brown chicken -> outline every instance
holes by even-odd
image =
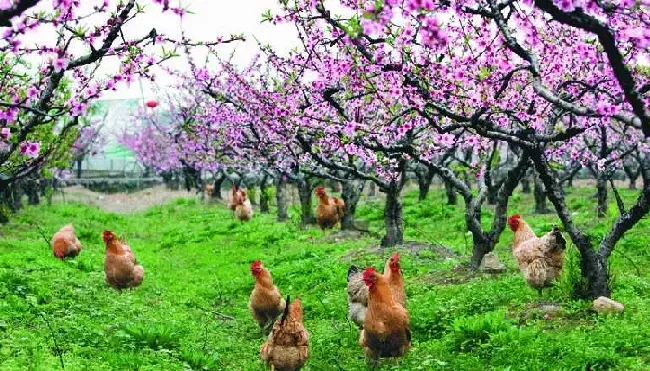
[[[285,309],[280,320],[276,321],[267,341],[261,346],[260,351],[261,358],[272,370],[283,371],[293,371],[300,370],[306,362],[309,356],[309,349],[308,345],[309,335],[303,325],[303,312],[300,298],[296,298],[289,306],[290,298],[287,297]]]
[[[351,266],[348,271],[348,280],[347,284],[348,302],[349,309],[348,318],[354,322],[361,330],[363,327],[364,319],[367,306],[368,289],[362,277],[363,271],[355,266]],[[384,275],[387,279],[393,296],[398,303],[405,307],[406,298],[404,288],[402,273],[399,261],[399,254],[395,253],[392,257],[387,260],[384,270]]]
[[[361,332],[359,341],[364,350],[366,358],[376,365],[379,358],[398,357],[402,356],[410,349],[411,335],[409,327],[409,318],[407,310],[393,298],[387,278],[376,272],[374,267],[369,267],[363,273],[363,279],[368,288],[368,306],[365,316],[364,327]]]
[[[52,250],[55,257],[62,259],[69,257],[76,257],[79,253],[82,247],[80,242],[75,234],[73,224],[67,224],[54,234],[51,241]]]
[[[144,273],[144,269],[141,265],[137,265],[136,259],[131,248],[120,240],[115,233],[107,230],[103,232],[103,237],[106,247],[104,266],[106,283],[119,290],[136,287],[142,283]]]
[[[344,215],[344,209],[345,205],[344,201],[336,197],[331,197],[327,195],[324,187],[319,187],[314,191],[320,200],[316,209],[316,213],[317,223],[323,230],[332,228],[341,221]]]
[[[252,218],[253,214],[253,209],[250,201],[247,197],[247,192],[244,190],[240,190],[237,197],[234,212],[235,216],[241,221],[248,221]]]
[[[262,266],[261,262],[258,260],[251,264],[250,270],[255,279],[255,285],[249,299],[248,307],[253,316],[258,323],[263,334],[268,335],[275,321],[285,308],[285,302],[276,286],[274,286],[272,276],[266,268]]]
[[[537,237],[534,232],[526,222],[522,219],[520,215],[516,214],[508,218],[508,223],[511,230],[515,233],[512,250],[514,256],[518,263],[521,272],[529,285],[538,290],[540,296],[543,288],[551,286],[553,281],[559,277],[561,273],[564,259],[564,251],[566,247],[566,241],[560,232],[558,227],[554,226],[552,231],[546,234],[541,237]]]
[[[211,198],[214,193],[215,188],[214,185],[210,184],[204,186],[206,187],[204,188],[206,196]]]
[[[236,184],[233,184],[232,189],[231,199],[229,205],[230,209],[234,212],[239,201],[241,196],[240,195],[238,187]]]
[[[386,277],[390,287],[392,295],[396,302],[400,304],[406,309],[406,297],[404,289],[404,285],[400,261],[399,253],[395,252],[391,258],[386,262],[384,270],[384,274]]]

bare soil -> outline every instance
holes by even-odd
[[[184,190],[176,191],[170,190],[163,186],[160,186],[132,193],[118,193],[110,194],[94,192],[80,186],[66,187],[62,192],[57,192],[53,198],[53,202],[76,202],[96,206],[109,212],[124,214],[135,213],[143,211],[152,206],[163,204],[167,203],[174,199],[181,198],[192,198],[197,196],[194,192],[188,192]]]

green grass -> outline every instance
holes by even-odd
[[[249,272],[249,262],[259,258],[269,267],[283,295],[302,296],[305,312],[305,325],[310,333],[311,356],[305,370],[366,370],[356,328],[346,319],[346,272],[349,264],[381,266],[392,251],[373,252],[367,248],[378,244],[378,239],[370,236],[338,242],[316,229],[299,230],[297,209],[293,207],[289,223],[277,223],[273,215],[257,215],[250,224],[233,223],[230,212],[221,206],[198,205],[192,200],[181,200],[134,215],[114,215],[87,206],[71,204],[26,208],[0,229],[0,370],[53,370],[60,367],[56,342],[68,370],[263,370],[258,351],[263,341],[246,305],[254,281]],[[459,254],[453,258],[428,249],[402,254],[414,348],[400,361],[382,361],[383,370],[550,370],[644,370],[650,368],[650,248],[649,222],[645,219],[618,245],[623,254],[615,252],[612,258],[615,285],[613,298],[627,305],[624,315],[601,317],[589,310],[590,303],[571,299],[571,278],[577,268],[574,247],[569,247],[569,266],[561,283],[544,294],[542,301],[560,304],[559,312],[546,319],[536,292],[525,285],[508,250],[513,233],[505,231],[496,251],[509,268],[503,275],[471,275],[457,267],[468,260],[472,240],[465,232],[462,206],[444,206],[442,193],[433,192],[428,200],[417,204],[415,193],[405,194],[406,239],[440,243]],[[103,244],[100,233],[106,228],[124,234],[146,271],[142,287],[120,293],[103,284]],[[85,250],[75,259],[61,262],[53,257],[38,228],[50,235],[68,221],[74,223]],[[604,221],[596,220],[591,189],[573,189],[568,202],[579,224],[597,238],[605,232]],[[509,210],[523,214],[539,234],[558,221],[554,215],[532,216],[532,201],[529,195],[516,194]],[[382,204],[372,201],[360,206],[358,216],[369,221],[372,231],[382,232]],[[484,214],[486,225],[493,214],[487,209]],[[623,193],[629,203],[633,194]],[[613,204],[609,213],[617,213]]]

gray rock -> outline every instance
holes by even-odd
[[[593,301],[593,309],[600,314],[619,313],[624,312],[624,305],[609,298],[601,296]]]
[[[506,266],[500,261],[496,254],[490,252],[484,256],[480,266],[480,270],[486,273],[502,273],[507,270]]]

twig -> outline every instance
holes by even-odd
[[[50,249],[51,245],[50,241],[45,233],[45,231],[38,225],[32,222],[30,222],[31,225],[37,229],[40,235]]]
[[[32,303],[28,300],[26,300],[27,304],[34,309],[39,316],[43,319],[49,329],[52,340],[54,345],[55,351],[59,359],[62,369],[65,369],[64,362],[61,350],[57,343],[55,333],[49,321],[45,315]]]

